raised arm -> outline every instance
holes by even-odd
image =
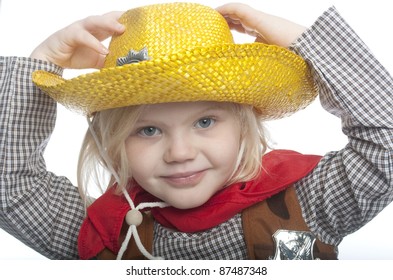
[[[309,225],[325,242],[338,245],[343,237],[357,230],[373,218],[393,200],[393,78],[340,15],[335,8],[330,8],[297,40],[292,44],[291,48],[310,62],[314,76],[319,88],[321,104],[328,111],[342,119],[342,131],[348,136],[348,144],[341,150],[326,154],[317,168],[306,178],[298,184],[298,191],[305,218]]]
[[[31,80],[31,72],[41,69],[59,74],[62,74],[62,67],[83,68],[100,67],[106,52],[100,41],[117,32],[122,32],[123,28],[116,20],[121,13],[115,12],[100,16],[90,17],[84,20],[76,22],[52,35],[35,49],[30,58],[18,57],[0,57],[0,227],[38,252],[51,259],[78,259],[77,238],[80,226],[85,214],[85,209],[77,189],[68,179],[47,171],[43,155],[46,146],[55,124],[56,112],[56,103],[50,98],[35,87]]]
[[[308,62],[319,89],[319,94],[322,105],[329,112],[342,119],[343,131],[348,137],[348,143],[342,150],[329,153],[325,155],[315,170],[297,184],[297,190],[304,217],[309,227],[322,241],[337,246],[345,236],[357,230],[373,218],[393,200],[393,78],[334,8],[330,8],[308,29],[286,20],[257,11],[243,4],[229,4],[218,8],[234,29],[258,36],[257,41],[289,47],[293,51],[300,55]]]

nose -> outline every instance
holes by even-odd
[[[167,146],[164,155],[164,161],[168,163],[179,163],[191,160],[195,158],[197,153],[197,148],[193,140],[189,135],[182,134],[178,133],[180,134],[173,135],[167,139]]]

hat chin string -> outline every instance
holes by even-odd
[[[139,250],[147,259],[154,260],[161,260],[164,258],[154,256],[148,252],[141,242],[137,229],[137,227],[142,221],[143,217],[139,210],[146,208],[150,208],[157,207],[163,208],[169,206],[166,202],[151,202],[141,203],[135,207],[135,205],[128,193],[124,188],[122,192],[130,206],[131,210],[127,213],[126,217],[126,221],[129,226],[126,236],[122,244],[117,256],[116,260],[121,260],[123,255],[127,248],[132,236],[134,236],[135,242]],[[116,182],[121,181],[117,173],[114,169],[94,130],[92,123],[88,116],[87,119],[89,130],[99,150],[100,154],[104,160],[107,165],[108,169],[115,178]]]

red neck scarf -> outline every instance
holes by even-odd
[[[277,150],[266,154],[263,158],[263,170],[258,179],[249,182],[234,184],[218,192],[204,204],[198,207],[190,209],[179,209],[172,207],[150,209],[153,217],[163,226],[184,232],[194,232],[206,230],[226,221],[249,206],[264,200],[281,191],[305,176],[315,167],[320,160],[320,156],[304,155],[291,151],[283,150]],[[88,209],[88,215],[81,228],[78,243],[80,257],[88,259],[95,256],[106,247],[117,253],[119,249],[118,239],[124,218],[130,207],[123,195],[114,195],[113,187],[94,202]],[[135,187],[130,192],[130,196],[136,205],[143,202],[155,202],[159,200],[139,187]]]

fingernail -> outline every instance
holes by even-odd
[[[117,25],[117,29],[119,32],[123,32],[125,30],[125,26],[122,24],[118,23]]]
[[[101,53],[105,55],[109,54],[109,50],[105,47],[103,46],[101,49]]]

